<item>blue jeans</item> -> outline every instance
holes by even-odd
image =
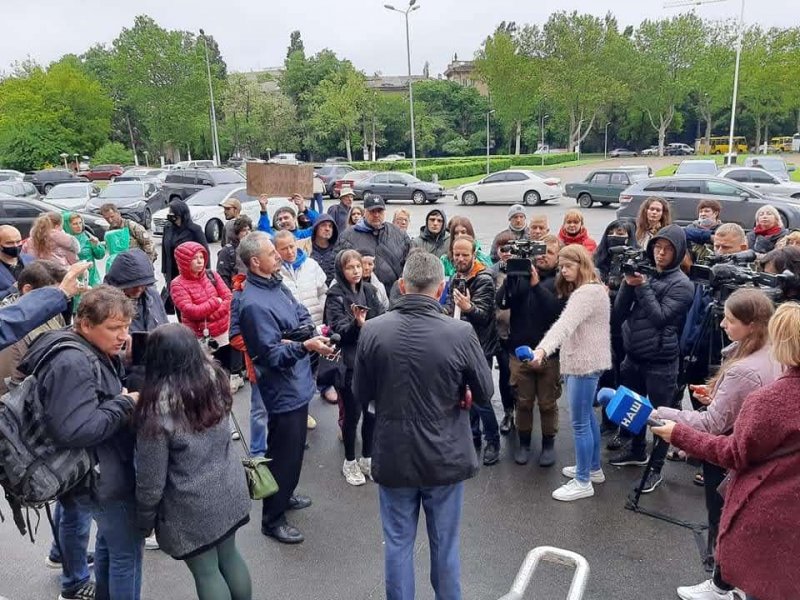
[[[480,425],[483,424],[483,434],[487,443],[499,444],[500,439],[499,426],[493,408],[490,404],[483,406],[473,404],[470,409],[470,421],[473,438],[477,443],[481,438],[481,432]]]
[[[323,212],[323,194],[319,193],[314,193],[311,202],[311,209],[317,211],[321,215]]]
[[[268,415],[257,384],[251,384],[250,434],[250,455],[263,457],[266,455],[267,447],[267,423]]]
[[[53,560],[60,561],[62,565],[61,586],[62,592],[70,592],[89,582],[90,576],[87,560],[87,555],[92,517],[90,510],[86,506],[70,498],[63,502],[56,502],[53,517],[55,528],[58,533],[58,545],[54,540],[48,556]]]
[[[420,504],[425,512],[430,551],[431,571],[430,577],[436,600],[461,600],[460,578],[459,535],[463,496],[463,481],[452,485],[417,488],[391,488],[380,486],[380,511],[385,544],[385,587],[387,600],[413,600],[415,593],[415,582],[413,558]]]
[[[600,443],[601,439],[599,427],[593,408],[593,404],[600,373],[596,373],[584,376],[572,375],[566,375],[566,393],[571,415],[576,456],[576,480],[585,483],[590,481],[590,470],[597,470],[601,468],[600,457]]]
[[[139,600],[141,592],[143,551],[144,539],[136,527],[136,511],[135,500],[125,500],[105,501],[92,507],[93,516],[97,524],[97,532],[95,548],[95,560],[96,600]]]

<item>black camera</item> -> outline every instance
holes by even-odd
[[[511,253],[513,257],[531,259],[536,257],[545,255],[547,251],[547,245],[545,242],[533,240],[512,240],[501,247],[501,251]]]
[[[716,255],[710,256],[707,260],[708,265],[724,264],[747,265],[756,262],[757,258],[755,251],[751,250],[744,251],[730,254]]]
[[[310,339],[316,335],[315,329],[313,325],[304,325],[291,330],[285,330],[281,332],[281,339],[298,342],[304,342]]]
[[[647,275],[653,275],[657,273],[657,270],[647,255],[644,249],[633,248],[629,246],[618,246],[609,248],[612,258],[612,265],[617,266],[623,275],[633,275],[637,273]]]
[[[750,268],[741,266],[728,262],[711,266],[693,265],[690,271],[690,279],[707,286],[711,289],[716,300],[723,303],[736,290],[742,287],[754,287],[759,289],[769,296],[774,302],[779,303],[794,295],[794,291],[800,286],[800,279],[789,271],[779,274],[772,274],[756,271]]]

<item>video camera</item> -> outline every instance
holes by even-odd
[[[515,257],[519,258],[532,259],[546,254],[547,250],[547,245],[545,242],[533,240],[512,240],[501,247],[501,251],[510,253]]]
[[[633,248],[629,246],[617,246],[609,248],[612,258],[612,265],[619,268],[624,275],[633,275],[637,273],[648,275],[653,275],[657,273],[657,270],[647,255],[644,249]]]
[[[744,252],[729,256],[729,261],[711,266],[693,265],[690,270],[689,278],[694,281],[710,287],[716,300],[723,302],[738,288],[748,286],[760,289],[777,303],[787,300],[789,290],[796,290],[800,285],[800,278],[789,271],[779,274],[772,274],[756,271],[748,267],[732,264],[750,257],[743,257],[749,252]]]
[[[707,258],[707,264],[711,266],[718,264],[726,264],[747,265],[756,262],[757,258],[755,251],[751,250],[744,251],[730,254],[714,255]]]

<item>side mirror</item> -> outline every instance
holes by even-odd
[[[740,191],[739,197],[743,200],[749,200],[751,196],[750,195],[748,192],[742,191],[741,193]]]
[[[796,170],[796,166],[794,164],[791,164],[787,165],[787,171],[789,172],[793,172]]]

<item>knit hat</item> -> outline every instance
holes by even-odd
[[[527,217],[523,206],[518,204],[514,204],[509,208],[507,216],[508,220],[511,220],[514,216],[519,215]]]

